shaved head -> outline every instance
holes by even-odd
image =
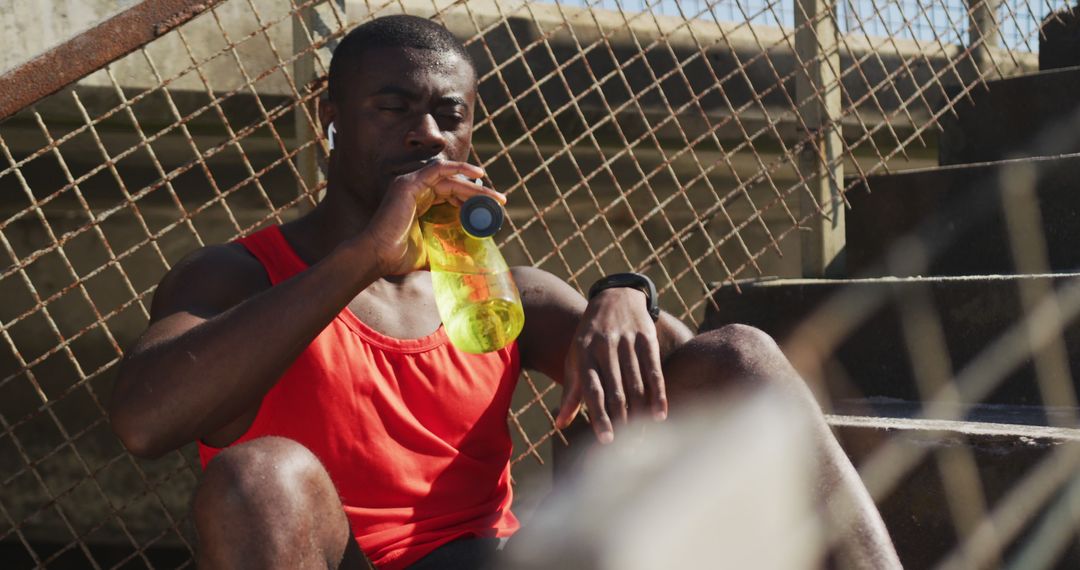
[[[459,64],[463,59],[471,68],[475,77],[475,65],[463,44],[450,31],[440,24],[428,19],[407,15],[392,15],[371,20],[348,33],[334,51],[330,67],[328,85],[330,101],[342,102],[346,88],[346,75],[359,71],[364,54],[377,48],[410,48],[412,63],[419,67],[437,69]]]

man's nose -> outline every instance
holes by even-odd
[[[434,117],[430,113],[425,113],[419,117],[418,121],[408,133],[406,143],[409,147],[422,147],[434,150],[438,152],[445,148],[447,141]]]

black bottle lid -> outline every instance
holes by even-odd
[[[482,238],[493,236],[501,227],[504,220],[504,213],[500,205],[493,199],[487,196],[479,195],[470,198],[463,204],[460,210],[460,219],[463,229],[473,237]]]

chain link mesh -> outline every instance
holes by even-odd
[[[582,290],[602,275],[631,269],[651,275],[660,290],[662,306],[688,323],[698,325],[719,288],[750,278],[799,276],[802,235],[815,232],[847,202],[846,193],[876,174],[935,165],[941,121],[989,80],[1037,70],[1040,22],[1060,5],[1019,0],[994,1],[991,20],[960,0],[841,0],[806,14],[813,2],[785,0],[584,0],[544,3],[511,0],[229,1],[205,4],[193,19],[0,122],[0,339],[0,542],[17,567],[189,567],[194,548],[186,511],[198,470],[190,447],[151,463],[128,456],[110,432],[104,408],[124,348],[145,327],[155,284],[186,253],[205,244],[224,242],[299,215],[313,205],[324,185],[317,170],[327,151],[315,113],[333,47],[352,26],[380,15],[403,12],[438,19],[465,40],[480,75],[473,159],[488,171],[489,183],[509,196],[509,226],[498,238],[508,261],[547,269]],[[541,492],[521,489],[525,476],[549,457],[558,392],[550,379],[526,374],[510,411],[519,502],[527,507]],[[1007,528],[984,521],[1009,520],[1011,503],[990,507],[974,499],[955,509],[955,531],[981,545],[1000,545]],[[909,343],[939,377],[953,377],[929,339],[940,338],[933,307],[908,315]],[[867,464],[871,489],[881,495],[919,461],[907,448],[890,448]],[[974,460],[961,449],[938,458],[954,498],[980,486]],[[1052,494],[1069,483],[1070,456],[1050,465],[1039,489]],[[810,191],[816,179],[846,173],[831,199]],[[833,51],[815,34],[831,21],[839,32]],[[822,151],[833,134],[839,145]],[[819,47],[805,48],[807,32]]]

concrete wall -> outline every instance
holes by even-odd
[[[5,71],[30,58],[62,42],[131,6],[136,4],[141,0],[50,0],[46,1],[0,0],[0,34],[4,49],[0,50],[0,72]]]

